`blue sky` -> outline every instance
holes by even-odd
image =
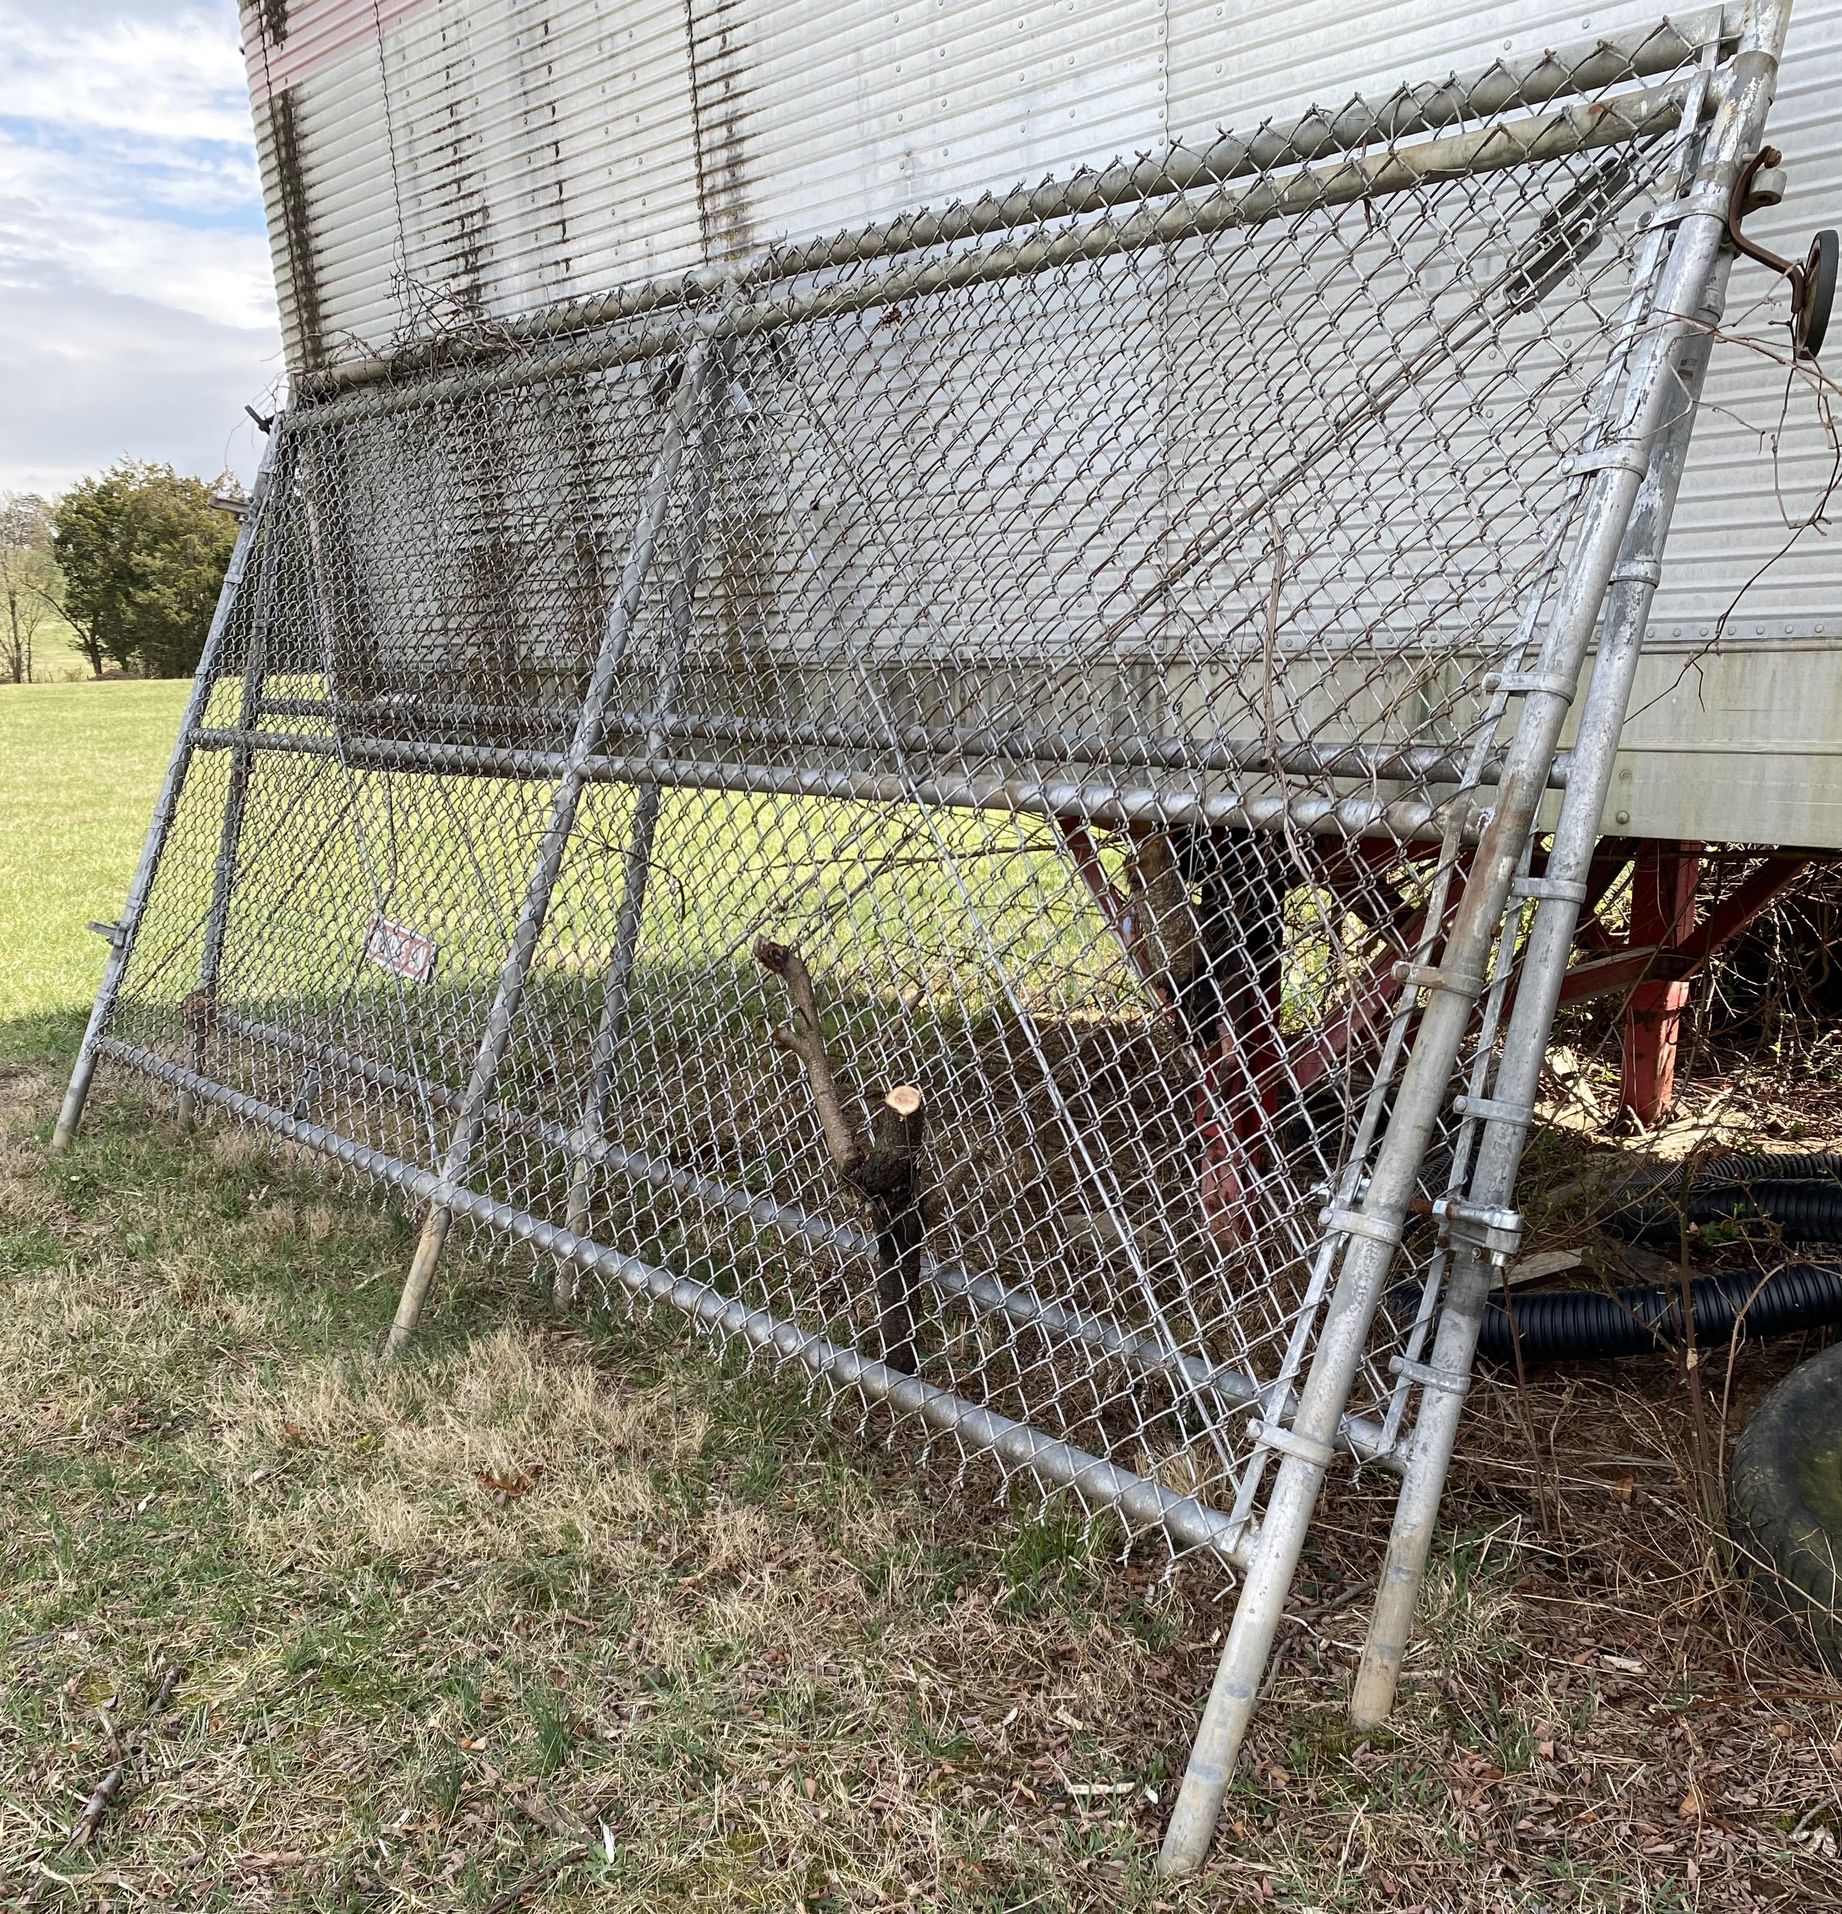
[[[258,454],[243,405],[272,398],[283,371],[233,0],[0,0],[0,487],[53,491],[125,454],[164,461],[209,479],[228,466],[248,478]]]

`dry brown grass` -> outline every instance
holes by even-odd
[[[515,1271],[459,1256],[418,1359],[390,1370],[374,1359],[407,1248],[401,1222],[245,1138],[211,1131],[184,1145],[125,1094],[101,1096],[81,1150],[54,1166],[41,1153],[56,1075],[36,1066],[6,1077],[0,1162],[0,1551],[10,1596],[0,1624],[0,1891],[9,1906],[210,1909],[760,1908],[1497,1910],[1842,1908],[1842,1715],[1837,1696],[1732,1594],[1679,1370],[1661,1362],[1480,1384],[1394,1732],[1353,1741],[1339,1715],[1389,1501],[1382,1482],[1342,1491],[1325,1514],[1209,1875],[1174,1893],[1148,1867],[1226,1615],[1218,1588],[1105,1559],[1055,1506],[991,1510],[967,1486],[836,1433],[790,1393],[645,1320],[584,1328],[545,1317]],[[1796,1349],[1775,1348],[1703,1375],[1717,1447]],[[62,1843],[118,1747],[126,1778],[87,1848]]]

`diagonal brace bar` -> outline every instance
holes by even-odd
[[[617,679],[627,656],[637,615],[689,439],[707,408],[712,358],[709,342],[701,340],[691,349],[675,394],[661,449],[645,488],[616,599],[605,624],[601,644],[528,885],[526,897],[486,1023],[462,1105],[439,1170],[440,1188],[430,1207],[388,1337],[387,1354],[401,1351],[414,1332],[455,1212],[448,1194],[459,1189],[472,1157],[547,917]]]
[[[577,1235],[587,1235],[590,1190],[594,1168],[592,1147],[605,1133],[607,1104],[630,1002],[664,786],[654,782],[641,786],[634,810],[612,954],[603,987],[603,1005],[590,1059],[589,1084],[578,1118],[566,1212],[567,1227]],[[673,581],[668,594],[669,639],[644,740],[647,757],[658,760],[667,754],[668,733],[691,640],[694,609],[715,482],[715,460],[723,426],[728,388],[727,363],[720,354],[712,363],[707,411],[692,458],[692,474]],[[559,1300],[568,1300],[576,1271],[570,1266],[559,1285]]]

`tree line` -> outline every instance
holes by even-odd
[[[243,494],[233,478],[221,478],[215,487],[161,464],[124,459],[99,476],[84,479],[53,500],[28,492],[0,493],[0,674],[19,684],[42,672],[44,645],[64,625],[96,678],[112,668],[128,676],[188,676],[196,667],[235,539]]]

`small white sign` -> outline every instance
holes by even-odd
[[[396,975],[416,983],[428,982],[433,973],[439,948],[433,939],[373,914],[369,921],[365,953],[368,959]]]

